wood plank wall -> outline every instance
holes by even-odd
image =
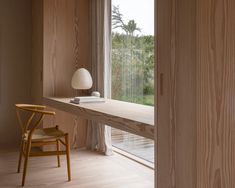
[[[157,79],[156,83],[157,93],[156,119],[157,131],[155,132],[156,144],[156,188],[231,188],[235,187],[235,182],[233,177],[235,176],[235,146],[233,143],[235,139],[234,124],[235,126],[235,102],[234,98],[235,94],[235,48],[235,1],[231,0],[212,0],[208,1],[202,0],[158,0],[156,8],[157,12],[156,16],[157,38],[156,42],[157,50],[157,69],[156,67]]]
[[[197,2],[197,65],[196,69],[197,89],[197,114],[197,167],[198,188],[231,188],[235,187],[235,134],[234,130],[235,124],[235,0],[213,0],[209,1],[199,0]]]
[[[34,98],[35,96],[34,102],[41,102],[41,96],[55,96],[72,97],[82,93],[78,92],[71,88],[71,78],[76,69],[81,67],[90,68],[90,54],[89,47],[90,43],[89,32],[89,1],[85,0],[42,0],[44,1],[33,0],[32,12],[33,18],[33,82],[32,93]],[[85,145],[87,122],[76,116],[65,113],[61,111],[57,111],[57,117],[56,121],[62,129],[69,131],[71,139],[75,136],[78,140],[76,142],[80,148]],[[79,125],[79,132],[74,132],[75,120]],[[43,126],[49,126],[50,120],[49,122],[45,121]],[[62,121],[61,117],[69,121]]]
[[[80,19],[78,13],[81,9],[86,7],[81,7],[78,3],[82,1],[74,0],[44,0],[44,77],[43,96],[75,96],[76,92],[71,86],[71,79],[73,74],[77,68],[85,66],[88,62],[88,52],[87,43],[80,43],[79,39],[80,39],[79,33],[82,32],[83,26],[80,25]],[[83,48],[87,49],[82,55],[79,50]],[[82,62],[80,56],[85,56]],[[86,19],[88,14],[81,19]],[[84,38],[89,37],[85,33]]]
[[[44,96],[63,96],[72,97],[78,94],[71,86],[71,79],[73,74],[77,68],[90,66],[89,52],[89,1],[83,0],[44,0],[44,67],[44,71],[43,80],[44,78],[43,93]],[[57,111],[57,121],[63,129],[69,131],[71,140],[74,138],[78,140],[71,142],[79,144],[74,146],[81,147],[85,145],[87,122],[76,116],[65,113],[61,111]],[[77,125],[80,131],[75,131]],[[73,127],[72,129],[67,127]]]
[[[32,79],[31,88],[32,102],[37,104],[41,104],[42,103],[43,91],[43,1],[33,0],[32,1],[32,69],[32,73],[31,75]]]
[[[21,134],[21,130],[18,124],[15,111],[14,104],[17,103],[31,103],[31,28],[32,24],[31,15],[31,0],[24,0],[20,1],[16,0],[1,0],[0,3],[0,72],[0,141],[0,148],[18,147],[20,142]]]
[[[195,152],[196,144],[195,97],[195,46],[195,38],[196,34],[195,27],[195,11],[194,0],[165,0],[163,1],[159,0],[157,6],[157,27],[156,40],[157,52],[156,58],[157,66],[157,74],[156,86],[158,95],[156,107],[157,111],[156,117],[156,122],[157,128],[155,132],[156,144],[156,148],[155,153],[157,161],[156,166],[156,185],[160,188],[189,188],[194,187],[196,179],[196,150]]]

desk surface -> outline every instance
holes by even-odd
[[[45,97],[43,100],[45,104],[54,108],[71,113],[76,115],[81,116],[87,119],[94,120],[125,131],[130,132],[142,136],[152,139],[154,139],[154,107],[137,104],[108,99],[104,102],[94,103],[76,104],[70,103],[70,98]]]

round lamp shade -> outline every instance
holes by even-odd
[[[77,70],[73,75],[72,79],[71,84],[74,89],[89,89],[91,88],[93,83],[92,78],[89,72],[89,71],[84,68],[81,68]]]

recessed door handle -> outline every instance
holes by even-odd
[[[160,92],[161,97],[163,94],[163,82],[164,84],[163,77],[164,77],[162,72],[161,74],[160,72],[160,84],[159,82],[160,86],[159,88]]]

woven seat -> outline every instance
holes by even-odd
[[[51,128],[37,129],[33,132],[32,137],[32,141],[44,140],[53,139],[57,139],[65,136],[65,133],[60,130],[56,127],[53,127]],[[27,140],[28,138],[29,132],[31,131],[27,131],[24,136],[24,140]]]
[[[45,115],[54,116],[55,112],[43,110],[47,107],[41,105],[21,104],[16,104],[16,111],[18,120],[21,127],[22,133],[22,137],[20,151],[18,167],[18,174],[20,171],[22,158],[24,155],[24,165],[22,181],[22,186],[24,186],[26,176],[28,160],[29,157],[40,156],[48,156],[53,155],[57,156],[58,167],[60,167],[60,155],[66,155],[67,163],[68,181],[72,180],[71,179],[70,164],[70,150],[68,134],[60,130],[58,126],[47,128],[38,129],[38,128],[42,121]],[[34,152],[30,149],[33,147],[40,147],[46,145],[54,145],[57,149],[54,151],[44,151]],[[60,143],[65,146],[65,150],[63,151],[60,150]],[[23,117],[28,117],[26,121],[22,121]],[[25,113],[23,116],[20,114],[24,112]]]

